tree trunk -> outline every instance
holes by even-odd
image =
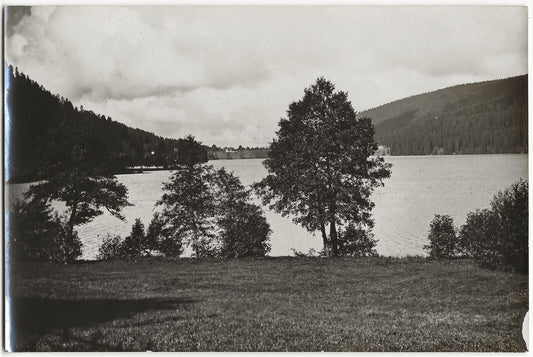
[[[338,257],[338,250],[337,233],[334,219],[332,219],[330,223],[330,236],[332,252],[332,256],[334,257]]]
[[[198,235],[198,229],[195,217],[193,215],[192,219],[193,241],[192,247],[193,245],[193,250],[195,254],[197,259],[199,259],[199,247],[198,240],[199,242]]]
[[[67,232],[67,242],[68,246],[72,246],[73,242],[73,232],[74,224],[77,212],[77,207],[78,203],[74,202],[72,206],[72,210],[67,224],[68,231]]]
[[[322,222],[320,226],[323,240],[324,252],[325,256],[328,257],[330,256],[328,240],[326,232],[326,230],[325,226]]]

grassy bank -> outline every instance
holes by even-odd
[[[332,260],[316,258],[270,258],[257,260],[210,261],[149,259],[138,262],[87,262],[69,266],[33,263],[15,265],[11,282],[16,335],[15,346],[17,350],[60,351],[69,350],[242,351],[524,351],[519,328],[520,314],[527,310],[528,292],[527,276],[482,270],[469,260],[439,261],[417,258],[396,259],[390,258],[338,259]]]

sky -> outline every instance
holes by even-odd
[[[204,144],[223,146],[266,146],[275,135],[280,118],[285,117],[289,104],[302,98],[305,89],[322,76],[333,82],[338,90],[346,91],[354,109],[358,112],[402,98],[454,85],[509,77],[527,73],[527,7],[372,7],[350,6],[332,7],[306,6],[276,7],[202,7],[180,6],[154,7],[59,7],[9,7],[5,19],[5,60],[52,92],[70,99],[74,105],[108,116],[115,120],[165,137],[178,138],[191,134]]]

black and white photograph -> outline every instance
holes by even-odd
[[[524,5],[412,6],[308,3],[269,4],[126,4],[101,4],[3,5],[3,68],[4,352],[525,352],[529,349],[528,152],[528,7]]]

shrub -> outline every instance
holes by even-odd
[[[122,241],[120,236],[112,236],[108,235],[104,240],[99,250],[98,259],[103,260],[122,258],[136,258],[152,254],[152,250],[161,250],[165,255],[176,256],[170,252],[171,248],[177,251],[178,255],[182,253],[175,244],[169,244],[168,239],[162,238],[162,228],[164,223],[156,213],[149,226],[147,233],[145,235],[144,225],[138,217],[132,227],[131,233]],[[162,241],[159,243],[159,238]]]
[[[260,208],[256,205],[244,202],[237,205],[225,213],[218,223],[221,229],[220,237],[221,243],[219,250],[219,255],[224,258],[255,257],[265,256],[270,250],[270,246],[268,240],[271,230]]]
[[[494,214],[497,218],[499,233],[496,240],[495,248],[502,257],[502,263],[516,271],[527,272],[528,268],[528,182],[524,180],[520,180],[507,189],[496,194],[491,202],[491,208]]]
[[[490,242],[494,240],[494,234],[497,229],[496,218],[493,212],[488,209],[478,209],[474,212],[470,212],[467,216],[465,224],[460,229],[458,237],[458,242],[459,250],[462,256],[483,260],[489,259],[490,252]],[[492,257],[490,260],[496,259],[496,257]]]
[[[9,253],[12,258],[16,260],[46,261],[55,262],[62,262],[66,263],[71,262],[81,255],[81,243],[75,230],[72,235],[72,239],[66,239],[69,235],[68,230],[61,217],[54,213],[50,205],[47,201],[35,199],[31,199],[28,201],[17,201],[9,212],[8,220],[9,224]]]
[[[491,209],[479,210],[468,215],[466,222],[461,228],[459,236],[460,246],[464,255],[472,257],[480,262],[483,266],[500,269],[512,270],[524,273],[528,271],[528,190],[527,181],[520,180],[507,189],[496,194],[491,202]]]
[[[377,242],[374,238],[370,230],[366,230],[361,227],[349,224],[344,231],[340,230],[338,239],[339,243],[339,251],[340,255],[351,256],[355,257],[378,256],[375,247]]]
[[[121,237],[117,235],[110,235],[108,234],[103,240],[102,244],[99,248],[99,253],[97,257],[98,260],[109,260],[114,259],[123,258],[123,254],[124,250],[123,247],[123,243]]]
[[[76,230],[70,231],[67,223],[56,215],[54,219],[58,229],[57,235],[53,237],[52,249],[50,252],[51,261],[70,263],[83,254],[81,250],[82,246],[81,241]]]
[[[455,257],[458,253],[459,250],[458,245],[458,240],[455,228],[453,224],[453,218],[447,215],[436,215],[430,224],[430,230],[428,235],[429,245],[425,245],[424,249],[428,251],[431,257],[440,258],[448,258]]]

